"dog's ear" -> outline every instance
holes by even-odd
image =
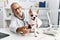
[[[39,13],[39,9],[37,9],[36,11],[37,15]]]
[[[30,7],[29,12],[29,14],[32,14],[32,11]]]

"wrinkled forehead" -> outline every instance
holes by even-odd
[[[20,5],[16,3],[17,4],[14,4],[10,7],[13,9],[15,9],[19,7],[22,8],[22,6],[20,6]]]

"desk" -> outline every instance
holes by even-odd
[[[38,37],[34,37],[33,33],[29,33],[28,35],[24,36],[23,36],[19,34],[12,33],[8,28],[0,28],[0,32],[5,33],[10,35],[10,36],[0,39],[1,40],[55,40],[55,37],[53,36],[47,35],[42,33],[42,29],[44,28],[39,28],[40,35],[39,33]],[[59,36],[58,35],[57,40],[59,40]]]

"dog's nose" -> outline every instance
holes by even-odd
[[[34,19],[35,21],[35,16]]]

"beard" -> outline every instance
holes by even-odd
[[[21,13],[20,11],[19,16],[22,17],[23,15],[22,11]]]
[[[20,19],[24,19],[24,14],[25,13],[21,12],[16,16]]]

